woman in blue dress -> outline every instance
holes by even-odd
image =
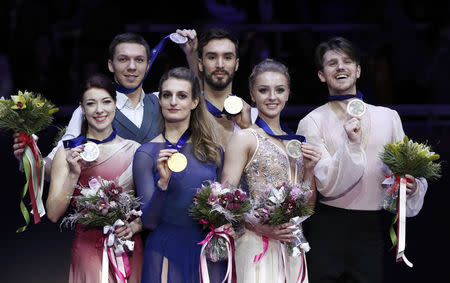
[[[223,153],[220,147],[214,142],[212,129],[205,113],[204,101],[201,94],[198,80],[192,72],[185,68],[174,68],[167,73],[160,79],[159,90],[160,107],[163,118],[163,130],[161,134],[150,142],[142,145],[135,153],[133,168],[133,173],[137,192],[142,199],[142,217],[143,225],[151,231],[146,241],[144,255],[142,282],[200,282],[199,275],[199,261],[201,245],[196,244],[203,240],[206,234],[202,229],[199,223],[191,218],[188,213],[188,209],[197,190],[205,180],[217,180],[220,173]],[[174,172],[169,168],[168,159],[176,152],[183,154],[187,160],[187,167],[180,172]],[[221,282],[225,273],[225,262],[215,264],[209,263],[209,271],[211,282]]]

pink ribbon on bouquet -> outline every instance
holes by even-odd
[[[262,236],[263,246],[263,251],[259,254],[255,255],[254,259],[254,263],[258,262],[265,254],[268,248],[268,246],[269,242],[267,237],[266,236]]]
[[[118,238],[114,233],[116,227],[124,225],[123,221],[119,219],[115,222],[113,226],[107,225],[103,227],[104,237],[103,253],[102,266],[102,283],[107,283],[109,276],[109,264],[113,265],[114,272],[116,276],[117,281],[123,283],[127,282],[127,278],[131,275],[131,269],[128,257],[124,248],[125,245],[131,252],[134,248],[134,242],[129,240],[124,241]]]
[[[224,230],[222,227],[216,228],[210,223],[204,219],[200,219],[199,223],[208,225],[211,231],[207,235],[204,240],[196,244],[202,245],[200,256],[200,275],[202,283],[210,283],[206,257],[205,254],[205,249],[210,241],[214,237],[219,237],[224,239],[227,249],[227,255],[228,261],[226,274],[222,282],[235,283],[236,281],[235,255],[235,250],[234,239],[229,234],[229,230]]]

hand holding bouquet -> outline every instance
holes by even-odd
[[[383,184],[389,187],[386,192],[381,204],[383,208],[391,212],[396,213],[390,229],[390,235],[393,246],[397,246],[397,253],[396,260],[405,262],[408,266],[412,267],[413,265],[406,257],[404,253],[405,248],[406,228],[406,184],[409,180],[404,176],[408,174],[417,178],[436,179],[440,178],[440,172],[441,168],[440,164],[435,161],[439,159],[439,155],[432,152],[429,146],[409,140],[405,135],[403,140],[393,144],[388,144],[384,146],[384,150],[380,155],[381,160],[388,168],[392,174],[386,174]],[[397,235],[392,226],[398,221]]]
[[[297,228],[294,232],[295,238],[292,238],[290,242],[285,245],[290,256],[299,256],[303,252],[309,251],[309,245],[304,236],[302,230],[301,223],[309,217],[313,212],[312,206],[307,203],[313,193],[307,184],[290,184],[284,183],[277,187],[271,185],[267,185],[263,192],[255,199],[252,216],[257,219],[260,223],[274,226],[290,222],[293,224],[288,228]],[[267,245],[265,243],[263,252],[255,257],[255,261],[260,260],[267,249]],[[268,242],[268,239],[263,236],[263,242]]]
[[[19,134],[18,138],[21,143],[25,144],[24,153],[22,157],[22,161],[26,177],[26,183],[23,190],[21,198],[20,206],[26,225],[18,229],[17,232],[23,232],[29,224],[30,219],[28,211],[23,201],[27,191],[29,191],[33,214],[35,223],[39,223],[41,218],[45,213],[45,209],[42,200],[44,178],[43,161],[42,156],[32,136],[34,134],[47,127],[52,122],[53,118],[52,114],[58,111],[51,102],[39,95],[28,91],[23,92],[19,91],[17,95],[12,95],[10,99],[0,98],[0,128]]]
[[[251,204],[245,192],[231,185],[223,185],[217,182],[212,182],[199,188],[192,204],[189,210],[190,215],[204,225],[204,228],[211,230],[203,242],[199,242],[202,246],[200,261],[200,271],[203,282],[209,282],[209,278],[206,261],[207,259],[213,262],[217,262],[228,258],[228,264],[227,273],[224,280],[228,280],[228,282],[235,282],[234,251],[234,241],[227,230],[224,230],[224,225],[228,223],[235,224],[243,220],[243,215],[251,209]]]
[[[124,191],[112,181],[105,180],[101,178],[92,178],[89,182],[89,187],[77,187],[80,193],[79,195],[71,196],[75,212],[64,218],[61,224],[73,227],[77,222],[87,226],[103,228],[104,240],[102,266],[102,282],[108,282],[108,267],[110,262],[113,265],[117,282],[126,282],[126,278],[130,276],[130,269],[126,252],[131,252],[134,248],[134,242],[130,240],[123,240],[115,235],[116,228],[125,225],[125,222],[131,222],[143,213],[138,209],[140,205],[139,199],[135,197],[133,191]]]

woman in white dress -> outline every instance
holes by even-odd
[[[286,141],[287,129],[280,124],[280,114],[289,97],[290,87],[290,78],[286,66],[274,60],[266,59],[254,67],[249,79],[250,92],[252,100],[256,103],[259,113],[257,121],[249,128],[235,132],[231,139],[225,152],[225,160],[221,181],[236,185],[240,183],[242,176],[242,183],[246,184],[251,197],[257,196],[269,184],[276,187],[284,182],[301,184],[305,187],[310,187],[314,192],[313,169],[321,155],[317,148],[307,143],[302,143],[302,149],[303,157],[293,158],[286,154]],[[301,257],[291,257],[286,255],[283,242],[288,242],[294,237],[291,232],[297,229],[288,228],[292,223],[286,223],[276,226],[264,225],[253,220],[246,218],[244,234],[236,240],[236,256],[237,282],[254,283],[271,282],[300,282],[299,274],[302,263]],[[268,237],[268,249],[259,261],[254,262],[254,257],[263,251],[263,243],[262,236]],[[315,200],[315,192],[310,200],[312,204]],[[303,282],[309,281],[306,272]]]

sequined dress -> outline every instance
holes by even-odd
[[[263,252],[263,242],[261,236],[249,230],[245,230],[244,234],[236,240],[236,256],[237,282],[256,283],[296,282],[300,268],[300,257],[290,257],[286,255],[284,265],[281,256],[281,249],[285,249],[278,240],[269,239],[269,243],[268,248],[264,256],[258,262],[254,263],[254,256]],[[303,162],[302,158],[293,159],[288,157],[283,149],[277,145],[250,128],[250,130],[256,138],[257,144],[254,154],[244,169],[242,177],[242,181],[247,185],[251,197],[255,197],[269,184],[274,186],[278,186],[285,182],[301,182],[303,178]],[[307,276],[303,282],[308,282]]]

